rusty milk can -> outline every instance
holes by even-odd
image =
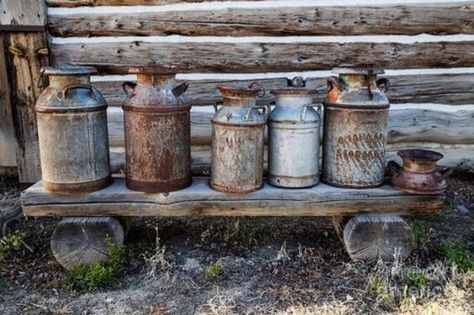
[[[123,88],[128,98],[123,102],[125,138],[126,162],[126,181],[127,187],[133,190],[148,192],[166,192],[178,190],[189,186],[192,180],[190,170],[191,159],[190,154],[190,105],[186,103],[183,94],[187,88],[187,83],[177,84],[174,79],[176,74],[152,67],[135,67],[128,72],[137,74],[137,84],[130,82],[123,82]]]
[[[318,92],[314,89],[302,88],[288,88],[270,91],[276,96],[276,105],[269,115],[268,122],[268,145],[269,149],[268,164],[269,171],[268,178],[269,183],[276,186],[290,188],[297,188],[310,187],[319,183],[320,114],[313,107],[320,108],[320,104],[314,104],[314,95]]]
[[[323,153],[322,180],[331,185],[339,187],[356,188],[368,188],[382,185],[384,179],[385,157],[385,151],[387,140],[387,125],[390,105],[385,93],[389,86],[389,81],[384,78],[377,79],[377,75],[383,73],[383,70],[371,69],[359,69],[341,68],[334,70],[340,77],[329,77],[328,82],[329,90],[324,105]]]
[[[106,103],[101,95],[90,83],[90,75],[96,73],[96,69],[92,67],[62,66],[42,68],[42,74],[49,76],[49,85],[37,99],[36,109],[43,187],[48,191],[64,193],[73,192],[84,192],[98,190],[111,183],[109,156]]]
[[[222,85],[218,87],[223,97],[223,105],[212,119],[212,148],[211,187],[216,190],[225,192],[236,193],[250,192],[260,189],[263,185],[264,137],[266,120],[265,113],[265,107],[257,106],[256,101],[257,96],[263,92],[259,86],[254,84],[244,88]],[[263,112],[259,112],[259,108],[263,108]]]

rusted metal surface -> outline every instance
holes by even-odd
[[[184,83],[178,85],[174,80],[175,74],[165,73],[157,73],[157,69],[151,68],[134,68],[129,71],[137,74],[137,84],[125,82],[123,88],[128,97],[124,102],[124,118],[126,161],[126,184],[130,189],[147,192],[165,192],[174,191],[189,186],[192,180],[190,170],[191,161],[190,152],[190,108],[183,94],[188,86]]]
[[[216,190],[233,193],[242,193],[254,191],[260,189],[263,185],[264,141],[264,136],[266,119],[265,114],[267,108],[263,107],[263,112],[258,111],[261,106],[256,105],[256,97],[263,92],[260,88],[252,85],[247,88],[224,86],[217,86],[223,96],[223,105],[212,119],[212,144],[211,187]]]
[[[339,187],[358,188],[376,187],[382,185],[384,179],[385,153],[387,138],[387,128],[389,108],[389,102],[384,92],[388,89],[389,82],[386,78],[377,79],[377,74],[384,73],[381,69],[335,69],[340,77],[329,77],[328,82],[329,90],[324,105],[324,123],[322,180],[331,185]]]
[[[446,187],[446,178],[453,172],[454,168],[442,169],[436,166],[436,162],[444,157],[442,154],[434,151],[415,149],[402,150],[397,153],[403,159],[403,167],[394,161],[389,162],[388,167],[392,182],[395,188],[411,194],[424,195],[431,195],[444,194]]]
[[[111,183],[109,163],[109,152],[107,123],[106,102],[98,91],[90,85],[90,74],[95,73],[95,69],[90,67],[77,67],[66,66],[54,68],[46,68],[42,70],[44,75],[49,75],[49,85],[40,96],[37,101],[36,107],[43,185],[46,190],[63,193],[84,192],[98,190]]]
[[[268,167],[269,171],[268,178],[269,183],[275,186],[293,188],[311,187],[319,183],[319,162],[320,114],[312,107],[320,107],[320,104],[314,104],[314,97],[317,92],[315,89],[297,88],[283,89],[274,90],[270,92],[276,96],[276,105],[269,115],[268,122],[269,129],[268,144]]]

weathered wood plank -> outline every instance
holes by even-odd
[[[444,109],[437,109],[435,105],[428,107],[416,108],[417,104],[409,105],[392,105],[389,116],[388,135],[388,143],[424,142],[425,141],[449,144],[474,144],[474,106],[468,105],[455,107],[457,111],[448,111]],[[214,114],[209,112],[191,112],[191,143],[195,145],[211,145],[211,127],[210,120]],[[108,108],[109,142],[111,147],[124,147],[123,114],[121,109],[117,108]]]
[[[17,166],[16,153],[17,144],[14,130],[12,108],[10,90],[10,86],[8,76],[8,69],[5,56],[6,51],[4,46],[5,37],[3,33],[0,33],[0,123],[0,167],[13,167]]]
[[[396,5],[360,6],[299,6],[295,2],[294,7],[260,8],[231,8],[216,10],[163,11],[134,13],[99,13],[93,14],[87,13],[60,15],[62,14],[50,14],[48,26],[51,34],[55,36],[72,37],[107,36],[183,35],[190,36],[277,36],[300,35],[362,35],[369,34],[414,35],[423,33],[440,35],[453,34],[474,34],[474,25],[473,21],[474,5],[470,3],[448,3]]]
[[[155,64],[164,64],[168,66],[182,68],[184,72],[208,72],[243,73],[313,70],[331,69],[337,66],[372,66],[394,69],[446,67],[465,67],[474,66],[474,41],[420,42],[410,44],[393,42],[381,43],[350,42],[340,43],[321,43],[317,42],[295,43],[243,42],[164,42],[139,41],[129,42],[101,42],[95,41],[52,43],[53,62],[57,64],[72,63],[84,63],[96,65],[102,73],[126,73],[125,68],[114,66],[118,64],[136,64],[138,60],[142,65]]]
[[[474,84],[474,74],[428,74],[426,75],[407,75],[385,76],[390,79],[391,85],[388,94],[391,103],[430,103],[460,105],[465,104],[474,104],[474,93],[470,90]],[[261,104],[269,104],[274,102],[274,96],[268,92],[272,89],[287,87],[288,81],[286,78],[276,78],[274,79],[240,80],[205,80],[191,81],[186,94],[190,100],[193,106],[208,106],[213,104],[222,102],[222,98],[216,87],[218,84],[238,84],[247,85],[253,82],[260,84],[267,92],[263,98],[257,101]],[[98,81],[93,84],[98,88],[107,101],[109,106],[121,106],[124,98],[124,94],[121,87],[122,81]],[[320,93],[317,97],[319,101],[323,98],[327,89],[326,79],[322,78],[306,78],[306,87],[316,88]]]
[[[12,102],[15,109],[15,123],[18,145],[17,158],[20,182],[30,183],[38,181],[41,177],[35,107],[36,100],[42,91],[42,89],[38,84],[40,80],[40,67],[48,65],[47,34],[43,32],[16,32],[7,34],[7,39],[6,44],[9,55],[9,74],[11,75],[12,97]]]
[[[182,3],[209,2],[232,1],[240,1],[238,0],[46,0],[48,6],[53,7],[69,7],[92,6],[133,6],[137,5],[148,6],[154,6],[170,4]],[[260,0],[249,0],[252,1],[262,1]]]
[[[47,7],[44,0],[5,0],[0,2],[0,30],[5,31],[40,31],[45,30],[45,26],[47,22]]]
[[[208,184],[208,178],[194,178],[193,185],[185,189],[167,194],[148,194],[127,190],[123,179],[115,179],[113,184],[108,188],[88,194],[78,195],[55,195],[43,191],[41,182],[34,185],[22,193],[21,197],[24,214],[28,216],[102,216],[106,215],[135,216],[325,216],[364,213],[388,213],[407,214],[436,212],[442,209],[443,203],[443,196],[419,196],[407,195],[388,186],[372,189],[361,190],[336,188],[321,184],[313,188],[288,190],[265,185],[263,189],[249,194],[229,194],[213,191]]]

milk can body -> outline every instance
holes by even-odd
[[[256,104],[257,95],[262,91],[258,88],[241,88],[230,86],[218,86],[223,98],[223,105],[212,119],[212,153],[211,180],[210,184],[213,189],[224,192],[237,193],[251,192],[260,189],[263,185],[264,141],[264,136],[266,119],[264,106],[262,114]]]
[[[314,186],[319,183],[320,114],[312,107],[320,107],[314,103],[314,96],[317,90],[302,88],[294,88],[292,89],[285,89],[273,90],[272,92],[276,97],[276,105],[269,115],[268,122],[268,150],[268,179],[269,183],[275,186],[289,188],[301,188]]]
[[[42,70],[43,75],[49,75],[49,85],[38,98],[36,105],[37,122],[43,186],[45,190],[61,193],[82,192],[94,191],[103,188],[111,183],[107,123],[106,102],[98,91],[90,85],[90,75],[97,72],[95,68],[88,67],[61,66],[63,67],[47,67]]]
[[[126,186],[133,190],[148,192],[166,192],[178,190],[189,186],[192,180],[190,170],[191,159],[190,154],[190,107],[182,94],[187,89],[187,84],[183,83],[179,85],[174,81],[175,74],[159,72],[154,68],[133,68],[129,72],[137,74],[137,84],[125,81],[123,88],[128,97],[123,103],[126,158]]]
[[[389,102],[384,92],[388,89],[389,82],[386,78],[377,79],[377,74],[383,73],[383,70],[367,69],[335,69],[339,76],[328,78],[329,91],[324,104],[323,155],[322,177],[323,181],[334,186],[352,188],[367,188],[381,186],[384,180],[385,158],[385,152],[387,140],[387,128],[389,109]]]

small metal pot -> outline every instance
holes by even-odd
[[[422,195],[431,195],[444,194],[446,187],[446,178],[453,172],[454,168],[442,169],[436,165],[437,161],[443,158],[442,154],[433,151],[416,149],[402,150],[397,153],[403,159],[403,168],[396,161],[390,161],[388,165],[389,173],[391,177],[392,183],[395,188],[411,194]]]

